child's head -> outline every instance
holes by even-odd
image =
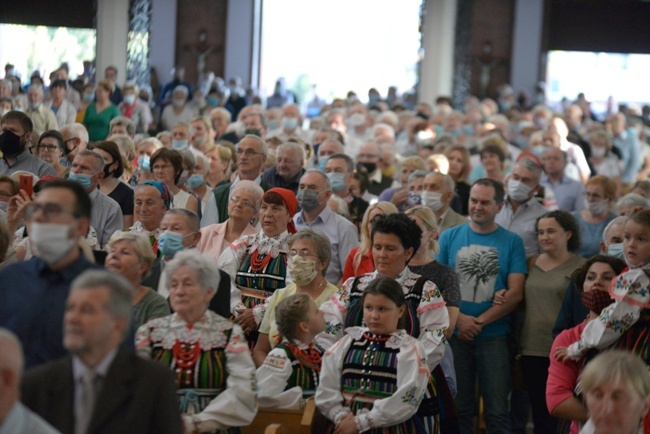
[[[625,224],[623,233],[624,243],[624,255],[629,266],[639,266],[650,262],[650,209],[646,208],[635,212],[629,217]]]
[[[276,321],[279,335],[292,343],[295,339],[305,339],[304,343],[310,343],[316,335],[325,329],[325,322],[323,312],[319,310],[312,298],[308,295],[303,293],[301,294],[295,294],[284,299],[276,307]]]
[[[379,277],[370,283],[363,293],[363,303],[364,321],[372,334],[385,335],[395,332],[398,328],[402,316],[406,308],[404,292],[400,284],[395,280],[385,277]]]

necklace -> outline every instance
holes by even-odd
[[[177,340],[172,348],[172,354],[176,362],[176,365],[181,369],[187,369],[189,374],[191,369],[195,366],[196,362],[201,351],[198,341],[192,344],[186,343],[182,343]]]
[[[317,349],[311,344],[304,350],[300,349],[297,345],[286,343],[285,346],[289,349],[299,362],[301,366],[311,369],[319,373],[321,366],[321,361],[322,363],[321,355]]]
[[[269,263],[272,257],[271,253],[265,254],[260,260],[260,255],[258,254],[258,250],[255,250],[251,256],[250,266],[251,272],[258,273],[263,271]]]
[[[388,335],[389,336],[377,335],[372,334],[369,332],[365,332],[364,334],[364,338],[371,342],[378,343],[383,343],[387,342],[390,338],[392,336]]]

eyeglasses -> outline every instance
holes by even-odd
[[[586,197],[588,199],[600,200],[604,198],[604,197],[598,194],[588,193],[589,192],[584,192],[584,197]]]
[[[240,155],[244,154],[247,156],[261,155],[265,154],[261,152],[257,152],[251,148],[249,148],[244,150],[242,149],[237,149],[236,151],[236,155],[238,156],[242,156]]]
[[[301,257],[309,257],[309,256],[313,257],[317,257],[318,256],[314,254],[305,249],[299,251],[292,249],[288,251],[288,256],[292,258],[298,255]]]
[[[59,147],[56,145],[38,145],[36,146],[37,150],[44,150],[48,152],[53,152]]]
[[[154,165],[152,168],[152,170],[166,170],[173,167],[171,164],[165,164],[163,165]]]
[[[73,216],[78,217],[78,214],[72,211],[65,210],[61,205],[53,203],[42,204],[36,203],[32,203],[25,208],[25,212],[28,219],[33,218],[36,213],[41,212],[45,219],[50,219],[66,213],[72,214]]]
[[[237,196],[232,196],[229,201],[236,205],[242,204],[240,205],[245,206],[247,206],[255,209],[255,205],[251,201],[247,199],[243,199]]]

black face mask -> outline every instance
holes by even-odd
[[[372,174],[376,169],[377,164],[375,163],[363,162],[365,163],[359,163],[367,170],[368,174],[368,175]]]
[[[245,135],[254,135],[260,137],[261,137],[261,131],[258,129],[246,129],[245,131]]]
[[[104,174],[104,179],[108,178],[114,171],[112,171],[108,168],[112,165],[112,163],[110,164],[105,165],[103,170]]]
[[[0,136],[0,150],[4,155],[13,156],[20,154],[23,151],[24,145],[21,141],[22,136],[19,136],[10,131],[4,131]]]

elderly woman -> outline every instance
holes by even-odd
[[[138,168],[130,180],[130,185],[136,185],[148,180],[155,180],[151,167],[151,157],[157,150],[162,148],[163,144],[156,138],[151,137],[143,140],[137,145],[137,164]]]
[[[218,145],[213,146],[208,146],[206,149],[205,156],[210,160],[210,166],[205,177],[207,183],[213,188],[226,182],[230,174],[230,168],[232,164],[232,153],[230,149],[224,146]]]
[[[192,211],[198,214],[199,204],[197,199],[179,187],[179,183],[183,170],[183,157],[179,151],[160,148],[151,156],[150,163],[155,180],[166,184],[173,197],[172,208],[184,208]]]
[[[87,107],[83,119],[83,125],[87,128],[90,142],[93,142],[106,139],[109,134],[109,126],[112,119],[120,115],[118,108],[109,99],[111,93],[113,89],[111,83],[106,80],[99,81],[95,92],[96,100]]]
[[[389,202],[376,202],[368,207],[362,220],[361,227],[361,241],[360,246],[352,249],[347,257],[342,278],[343,282],[352,277],[356,277],[374,271],[375,268],[372,256],[371,233],[373,225],[376,219],[380,217],[398,213],[396,206]]]
[[[165,267],[166,278],[170,283],[170,301],[174,314],[149,321],[138,329],[135,340],[138,354],[168,366],[175,373],[178,388],[177,397],[187,433],[204,432],[234,433],[239,431],[232,428],[249,425],[257,412],[255,385],[255,367],[241,328],[232,322],[208,310],[208,305],[219,284],[220,278],[219,270],[214,261],[194,250],[181,251]]]
[[[603,231],[610,221],[617,217],[612,211],[613,205],[616,198],[616,185],[614,181],[602,175],[597,175],[592,177],[587,181],[584,192],[586,209],[572,212],[580,227],[580,236],[582,244],[578,254],[584,258],[588,258],[599,253]]]
[[[231,193],[228,203],[228,213],[229,217],[225,222],[206,226],[201,229],[201,237],[197,249],[206,255],[218,260],[222,252],[226,250],[231,244],[241,237],[252,235],[258,232],[250,223],[258,218],[259,208],[264,192],[261,187],[252,181],[244,180],[235,184]]]
[[[158,255],[158,238],[161,233],[160,226],[163,217],[165,213],[170,207],[171,198],[170,193],[165,184],[155,181],[148,181],[136,187],[134,195],[134,212],[136,221],[129,231],[144,233],[148,235],[154,254]]]
[[[287,268],[288,239],[296,231],[292,218],[297,208],[297,201],[294,193],[288,189],[274,188],[267,191],[262,198],[260,210],[260,224],[262,228],[258,233],[242,237],[223,252],[217,263],[230,275],[233,282],[231,301],[231,313],[237,316],[235,320],[250,335],[249,340],[254,344],[257,338],[256,331],[264,315],[265,300],[278,289],[287,286],[286,272]]]
[[[635,193],[630,193],[620,198],[616,203],[616,214],[619,216],[628,216],[632,215],[634,211],[646,208],[650,205],[650,201],[642,195]]]
[[[132,83],[125,83],[122,89],[123,100],[118,106],[121,115],[131,119],[135,125],[135,132],[138,134],[145,133],[149,130],[149,126],[153,123],[153,118],[150,107],[138,97],[139,90],[136,84]]]
[[[345,327],[361,326],[363,318],[363,292],[370,282],[381,276],[395,279],[403,288],[407,301],[402,327],[412,336],[418,338],[425,348],[429,369],[434,371],[436,386],[431,383],[426,397],[421,408],[426,420],[427,433],[440,432],[439,419],[440,415],[437,390],[444,394],[449,392],[439,365],[444,353],[445,332],[449,325],[449,315],[440,291],[433,282],[409,270],[408,264],[419,249],[422,232],[418,225],[409,217],[403,214],[392,214],[377,220],[374,224],[371,235],[372,255],[376,269],[372,272],[348,279],[337,293],[320,307],[325,314],[327,325],[326,331],[319,336],[319,342],[328,347],[332,345],[343,336]]]
[[[134,221],[134,190],[124,183],[119,180],[124,172],[124,160],[117,145],[111,141],[101,141],[94,144],[92,149],[103,157],[105,162],[104,175],[99,184],[100,191],[116,201],[120,206],[123,216],[123,227],[127,228],[132,226]]]
[[[57,173],[57,177],[66,178],[69,168],[61,164],[60,160],[65,151],[63,137],[59,131],[53,130],[47,130],[39,138],[36,148],[36,154],[39,158],[53,166]]]
[[[183,122],[189,124],[192,119],[198,115],[198,110],[191,104],[187,103],[189,91],[185,85],[178,85],[173,89],[171,103],[164,107],[161,116],[161,124],[163,129],[171,131],[172,127],[179,122]]]
[[[166,316],[170,314],[169,306],[165,298],[150,288],[142,285],[142,281],[148,274],[155,259],[148,238],[142,233],[119,231],[112,235],[109,241],[108,254],[105,261],[105,269],[121,274],[134,286],[135,290],[133,301],[133,315],[136,328],[141,326],[149,320]]]
[[[198,154],[194,156],[195,162],[192,174],[187,180],[186,183],[187,188],[199,198],[201,199],[201,209],[204,209],[212,193],[212,188],[209,187],[206,182],[206,177],[210,169],[210,164],[208,158],[202,154]]]
[[[263,363],[270,350],[276,345],[279,338],[278,327],[276,321],[276,306],[283,300],[291,295],[304,293],[309,295],[319,307],[337,292],[337,287],[325,280],[325,275],[331,259],[331,246],[328,238],[321,233],[308,229],[303,229],[289,238],[289,252],[288,271],[293,283],[284,288],[277,290],[267,301],[266,311],[259,329],[259,336],[253,354],[254,361],[258,367]]]

